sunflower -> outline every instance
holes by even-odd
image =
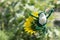
[[[27,33],[29,33],[29,34],[35,34],[37,32],[32,28],[33,26],[32,26],[32,22],[36,19],[34,17],[30,16],[26,20],[24,24],[24,29]],[[38,12],[34,12],[31,14],[35,16],[38,17]],[[32,27],[31,27],[32,26]]]

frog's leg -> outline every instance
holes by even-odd
[[[40,30],[42,28],[38,26],[35,27],[36,30]]]
[[[47,33],[48,29],[47,29],[46,25],[44,25],[42,31],[44,32],[42,33]]]
[[[51,9],[51,11],[50,9],[48,13],[50,14],[47,16],[47,20],[49,18],[52,13],[53,11],[54,13],[54,9]]]
[[[30,13],[29,14],[29,15],[37,19],[39,18],[35,16],[34,16]]]

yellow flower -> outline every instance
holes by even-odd
[[[32,27],[25,27],[24,29],[28,34],[32,34],[31,35],[36,33],[37,32],[32,29],[30,28]]]
[[[31,26],[31,22],[34,20],[33,17],[29,16],[29,18],[27,18],[25,24],[24,22],[24,26],[29,27],[27,26]]]
[[[31,26],[31,23],[27,21],[24,23],[24,27],[25,25],[26,27]]]
[[[37,32],[35,31],[31,28],[31,27],[33,20],[34,22],[34,17],[30,16],[26,19],[26,20],[24,24],[24,29],[27,33],[31,34],[35,34]],[[37,17],[38,17],[38,12],[34,12],[33,15]]]
[[[35,19],[33,17],[29,16],[30,17],[25,20],[31,22]]]
[[[37,18],[38,16],[38,12],[33,12],[32,15],[36,16]]]

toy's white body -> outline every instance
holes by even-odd
[[[39,16],[39,22],[42,26],[43,25],[45,24],[47,19],[46,20],[46,15],[43,13],[42,12]]]

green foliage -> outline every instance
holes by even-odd
[[[9,37],[7,36],[5,32],[0,30],[0,40],[8,40]]]

